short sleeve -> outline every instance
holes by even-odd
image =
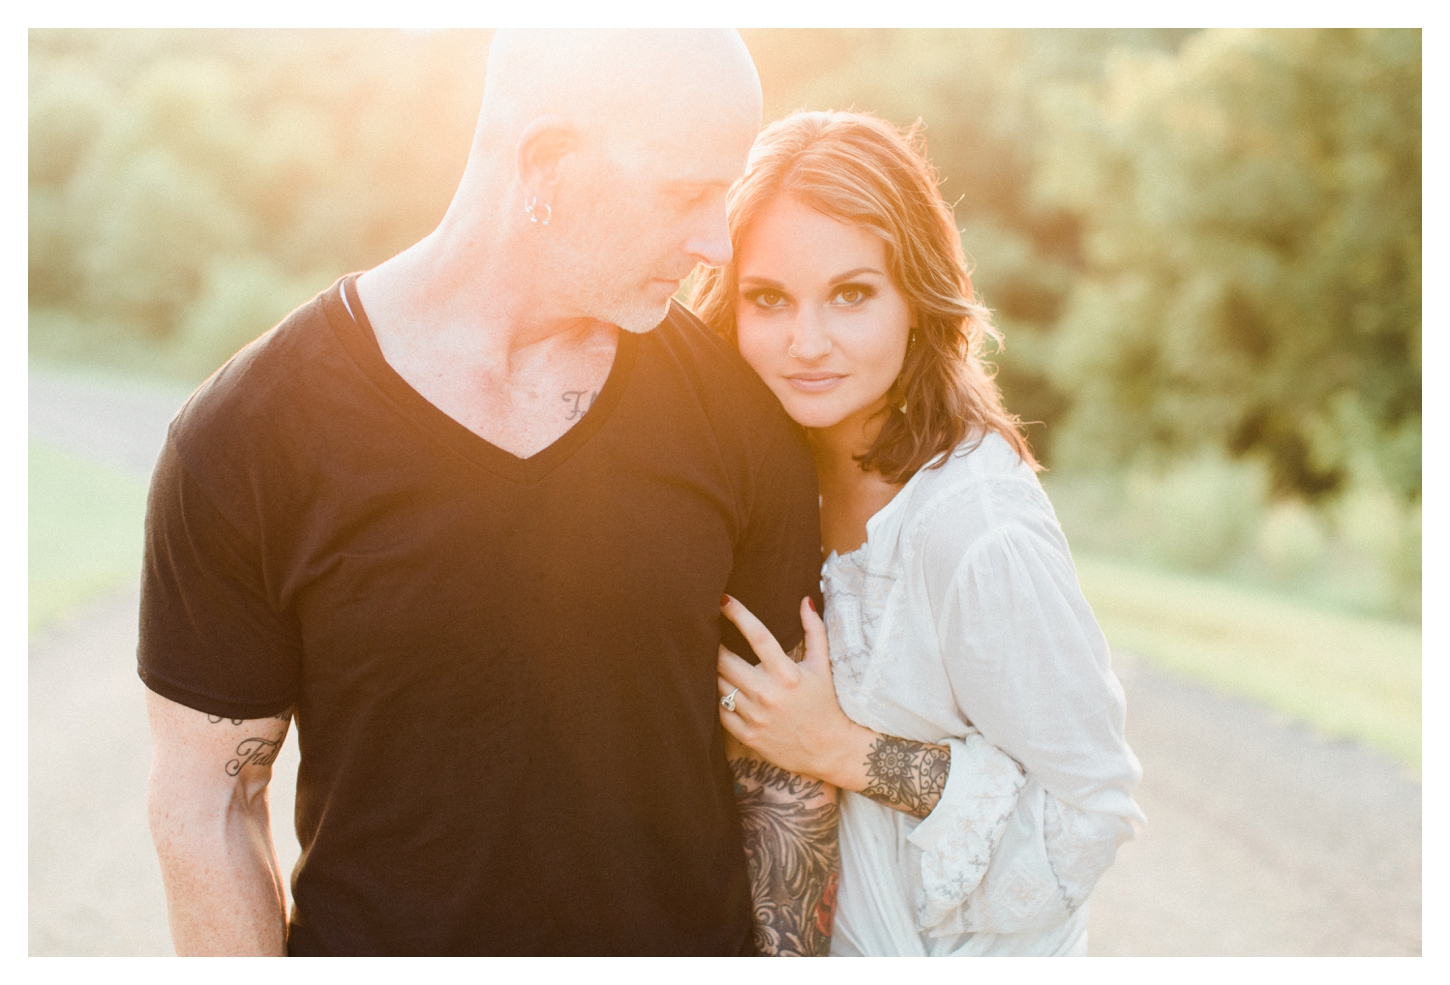
[[[735,546],[734,563],[726,591],[764,622],[787,653],[804,638],[799,607],[804,596],[812,595],[818,612],[823,611],[820,583],[821,558],[819,500],[814,466],[804,434],[781,413],[775,435],[753,476],[752,491],[745,526]],[[722,644],[754,663],[757,658],[736,627],[722,617]]]
[[[138,672],[147,687],[166,698],[208,714],[237,718],[263,718],[285,711],[295,703],[299,678],[301,648],[293,620],[269,601],[264,585],[260,550],[255,539],[246,536],[222,514],[191,475],[169,438],[156,466],[148,496],[138,651]]]

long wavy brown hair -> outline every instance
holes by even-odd
[[[737,249],[754,221],[775,201],[788,195],[834,219],[868,229],[885,241],[889,276],[911,305],[914,331],[900,372],[888,394],[887,416],[871,448],[861,458],[861,467],[902,483],[928,464],[971,438],[997,431],[1033,469],[1040,469],[1026,441],[1020,419],[1005,409],[992,366],[983,360],[987,339],[1001,347],[1001,335],[974,293],[952,211],[940,195],[938,174],[927,159],[920,123],[903,131],[875,115],[853,112],[798,112],[764,128],[753,145],[745,173],[728,194],[727,209],[732,242]],[[698,316],[734,345],[736,338],[737,273],[733,265],[697,269],[690,303]]]

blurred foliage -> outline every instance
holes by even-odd
[[[996,357],[1009,406],[1028,420],[1070,536],[1160,563],[1206,571],[1246,570],[1296,585],[1328,570],[1373,570],[1361,594],[1373,611],[1419,612],[1421,37],[1419,31],[939,30],[746,30],[772,119],[797,108],[864,108],[904,125],[920,119],[974,265],[974,284],[1003,327],[1010,346]],[[32,354],[168,371],[195,381],[339,274],[372,266],[428,233],[444,212],[466,158],[483,83],[488,31],[30,31],[30,342]]]
[[[1248,590],[1287,592],[1324,610],[1417,619],[1421,611],[1421,503],[1409,501],[1382,484],[1361,483],[1313,506],[1301,498],[1273,496],[1268,468],[1262,459],[1234,458],[1212,450],[1157,466],[1141,463],[1124,469],[1046,473],[1042,480],[1073,549],[1134,561],[1156,569],[1209,574]]]
[[[179,374],[197,380],[341,273],[374,265],[432,230],[447,205],[467,155],[483,85],[487,32],[37,30],[30,32],[30,273],[31,347],[36,354],[167,365]]]
[[[1420,37],[1415,31],[1207,32],[1189,39],[1175,56],[1113,52],[1101,93],[1057,92],[1057,140],[1038,176],[1038,195],[1075,211],[1083,221],[1083,275],[1075,280],[1058,324],[1047,375],[1073,402],[1060,438],[1064,446],[1126,461],[1148,449],[1174,454],[1210,447],[1266,460],[1275,492],[1313,497],[1341,491],[1352,479],[1374,477],[1411,498],[1420,492],[1421,173]]]

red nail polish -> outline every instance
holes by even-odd
[[[726,606],[731,600],[729,594],[722,594],[721,600],[720,604],[722,608]]]
[[[816,612],[816,608],[814,605],[813,599],[809,596],[807,596],[806,601],[810,610],[814,613]]]

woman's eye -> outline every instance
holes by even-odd
[[[781,306],[784,301],[783,296],[777,292],[768,290],[754,292],[748,296],[748,300],[759,307],[772,308]]]
[[[861,286],[848,285],[838,289],[835,296],[837,301],[842,304],[851,305],[857,304],[870,298],[872,293],[869,289]]]

